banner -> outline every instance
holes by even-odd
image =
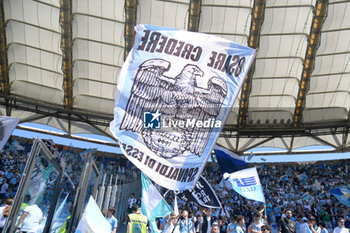
[[[6,143],[19,122],[19,119],[5,116],[0,116],[0,151],[1,151]]]
[[[261,202],[265,202],[265,200],[262,188],[257,171],[255,167],[251,168],[250,168],[238,171],[230,174],[226,173],[224,175],[224,179],[228,179],[231,183],[234,190],[242,196],[248,199],[249,199]]]
[[[215,144],[221,130],[238,94],[255,56],[255,50],[251,48],[211,35],[165,28],[147,25],[137,25],[134,46],[130,52],[121,70],[115,95],[114,118],[110,126],[111,131],[118,140],[124,155],[150,178],[158,184],[172,190],[184,190],[192,188],[196,182]]]
[[[182,191],[178,194],[177,194],[180,199],[188,203],[189,202],[193,202],[197,203],[202,206],[209,208],[222,208],[221,204],[217,196],[212,188],[205,178],[201,175],[200,178],[192,190],[188,190]]]
[[[90,196],[88,203],[84,211],[77,227],[75,233],[87,233],[85,232],[102,233],[111,232],[111,226],[104,216],[102,214],[100,210],[92,196]]]
[[[221,172],[222,174],[227,173],[231,173],[244,169],[249,168],[248,163],[247,163],[240,157],[234,153],[224,148],[215,145],[214,150],[215,154],[220,167]]]

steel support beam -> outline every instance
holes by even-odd
[[[251,15],[251,19],[250,34],[248,40],[248,46],[255,49],[259,47],[261,28],[264,19],[265,7],[266,0],[255,0],[253,8]],[[252,79],[255,69],[255,59],[243,84],[241,91],[241,98],[239,106],[238,125],[241,126],[245,125],[248,109],[248,103],[252,85]]]
[[[61,37],[61,48],[63,57],[62,60],[63,83],[64,95],[64,102],[65,108],[69,109],[73,109],[73,81],[72,66],[73,62],[72,53],[72,45],[73,47],[72,38],[72,0],[61,0],[60,3],[61,6],[60,13]]]
[[[15,96],[8,96],[0,94],[0,105],[4,105],[8,101],[10,107],[16,109],[35,113],[47,116],[52,116],[54,113],[57,118],[68,120],[69,118],[73,121],[84,122],[79,118],[74,116],[83,116],[89,119],[89,121],[97,125],[104,126],[109,126],[109,122],[113,120],[113,115],[104,115],[75,109],[73,110],[69,110],[60,106],[55,105],[51,104],[36,102],[27,98],[23,98]],[[67,117],[71,115],[71,118]]]
[[[317,141],[318,141],[324,145],[329,146],[335,149],[337,148],[337,146],[332,144],[332,143],[329,142],[323,139],[318,137],[318,136],[311,134],[310,133],[310,137],[316,140]]]
[[[94,128],[104,135],[110,138],[115,141],[115,138],[110,134],[103,130],[102,129],[91,122],[86,118],[78,115],[78,117]]]
[[[26,118],[20,120],[19,124],[27,122],[30,122],[41,119],[46,117],[58,115],[58,112],[53,112],[55,113],[44,115],[40,114],[36,114]]]
[[[132,48],[134,43],[134,39],[135,33],[134,28],[136,24],[137,10],[137,8],[138,0],[125,0],[124,11],[125,9],[125,26],[124,35],[125,43],[124,56],[124,60],[126,59],[129,52]]]
[[[106,141],[99,140],[95,139],[78,136],[74,135],[70,135],[65,133],[61,133],[54,131],[52,131],[36,128],[25,126],[19,125],[15,128],[22,130],[30,131],[32,132],[50,135],[61,137],[65,138],[78,140],[93,143],[95,143],[108,146],[119,147],[119,144]]]
[[[201,11],[202,0],[191,0],[190,3],[189,10],[188,27],[188,31],[198,32],[199,28],[200,17]]]
[[[6,30],[6,25],[4,11],[4,5],[3,0],[0,0],[0,78],[1,94],[8,95],[10,94],[9,76],[8,67],[7,51]],[[5,105],[6,107],[6,113],[9,117],[11,114],[11,109],[8,104],[8,100]]]
[[[240,151],[241,153],[252,149],[264,144],[269,141],[270,141],[276,137],[270,137],[268,138],[267,138],[262,141],[257,143],[245,148],[241,151]]]
[[[310,86],[310,80],[311,74],[314,68],[315,62],[316,53],[320,43],[321,32],[324,21],[326,17],[328,5],[328,0],[319,0],[316,2],[316,6],[313,13],[313,17],[310,32],[308,39],[308,43],[306,51],[305,58],[303,64],[303,69],[301,79],[299,84],[299,88],[294,115],[293,118],[293,123],[294,127],[300,126],[302,121],[302,114],[305,106],[306,96]]]

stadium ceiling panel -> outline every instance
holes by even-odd
[[[141,0],[2,0],[0,7],[0,85],[0,114],[21,118],[21,122],[35,122],[55,127],[67,133],[67,137],[73,134],[86,133],[109,135],[108,126],[113,117],[114,93],[122,63],[133,45],[134,37],[133,27],[137,24],[150,24],[216,35],[257,49],[257,56],[217,143],[241,155],[254,147],[277,147],[288,153],[297,153],[296,149],[316,145],[326,145],[334,151],[350,151],[350,139],[348,135],[350,123],[350,1],[341,0]]]

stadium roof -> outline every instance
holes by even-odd
[[[335,151],[350,151],[349,125],[350,85],[350,2],[341,0],[207,0],[36,0],[2,0],[0,6],[0,80],[1,84],[0,105],[1,114],[20,118],[22,122],[32,122],[50,125],[66,132],[68,137],[73,134],[86,133],[109,135],[108,126],[113,117],[114,92],[118,75],[124,60],[133,43],[135,24],[151,24],[211,34],[259,49],[256,58],[219,140],[218,144],[238,153],[242,153],[254,147],[276,147],[285,149],[287,153],[294,153],[297,148],[316,145],[328,145]]]

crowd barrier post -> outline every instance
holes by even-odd
[[[117,174],[115,178],[115,183],[112,189],[111,203],[110,205],[111,207],[115,207],[116,195],[117,190],[118,174]]]
[[[104,208],[102,209],[108,209],[109,207],[110,197],[111,199],[112,183],[113,175],[111,175],[109,182],[109,186],[108,184],[107,189],[104,201]]]
[[[98,195],[98,197],[97,204],[100,209],[102,208],[103,199],[105,190],[105,185],[104,187],[106,176],[106,174],[104,174],[102,183],[99,190]]]

